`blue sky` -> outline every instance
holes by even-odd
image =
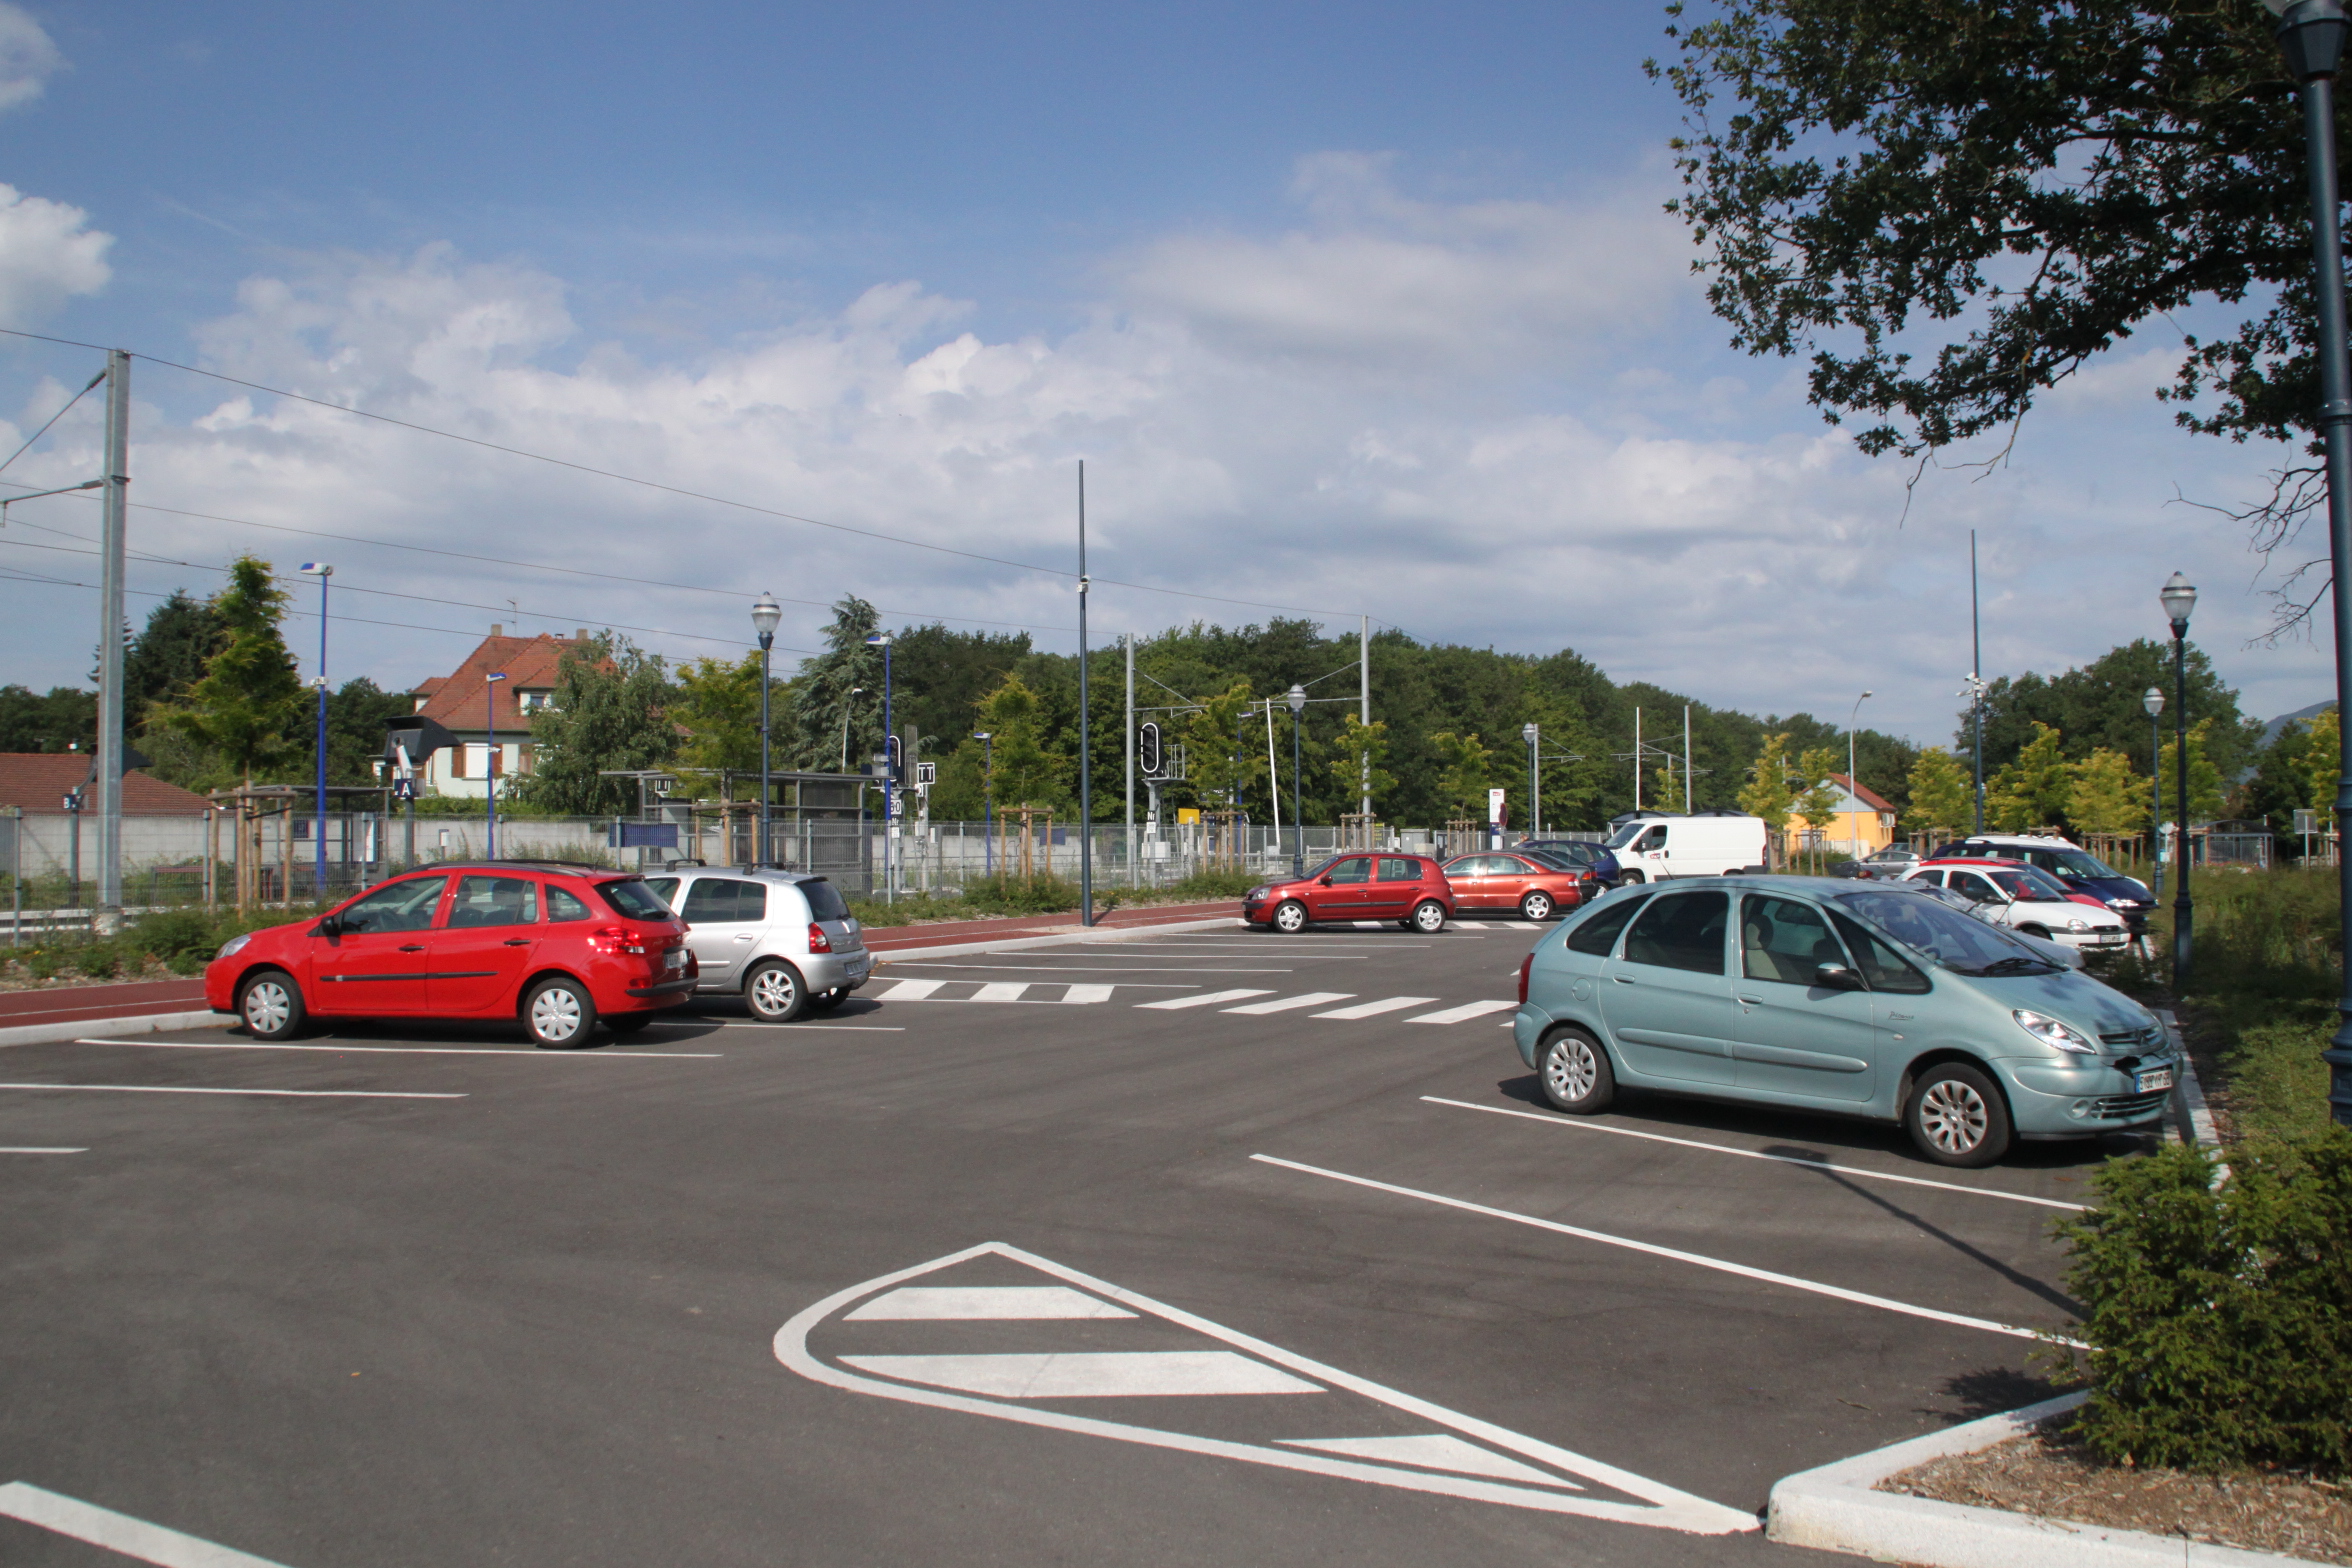
[[[1666,45],[1655,6],[565,6],[203,7],[65,3],[0,7],[0,182],[0,324],[123,346],[569,459],[954,548],[1035,561],[1069,556],[1071,473],[1087,458],[1098,576],[1247,600],[1368,614],[1421,635],[1542,653],[1571,644],[1612,670],[1752,710],[1840,712],[1869,685],[1865,717],[1925,741],[1946,739],[1966,650],[1966,530],[1985,536],[1987,672],[2061,668],[2160,627],[2153,589],[2177,566],[2208,588],[2199,636],[2265,715],[2328,693],[2326,661],[2308,645],[2248,646],[2268,621],[2255,560],[2233,526],[2172,497],[2243,503],[2275,454],[2178,436],[2151,397],[2175,350],[2138,339],[2036,412],[2006,468],[1930,475],[1905,508],[1901,469],[1860,458],[1806,406],[1791,366],[1732,356],[1687,270],[1688,239],[1662,214],[1677,107],[1640,65]],[[591,481],[141,366],[133,464],[138,500],[244,523],[135,512],[135,589],[208,591],[231,553],[337,561],[337,585],[497,609],[350,596],[341,607],[393,626],[339,625],[329,673],[404,686],[449,668],[493,618],[530,630],[622,623],[671,656],[729,652],[758,590],[822,603],[852,590],[899,612],[1033,626],[1045,646],[1072,644],[1066,583]],[[87,592],[1,582],[0,677],[47,685],[87,671]],[[0,346],[0,406],[20,441],[96,368],[86,351]],[[1104,633],[1265,613],[1170,595],[1102,590],[1093,608]],[[61,484],[88,473],[98,434],[88,400],[6,477]],[[14,520],[85,530],[83,502],[15,507],[0,564],[80,579]],[[254,522],[607,571],[621,583],[272,532]],[[795,605],[780,640],[807,647],[822,610]]]

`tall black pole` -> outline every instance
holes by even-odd
[[[2193,910],[2190,867],[2192,846],[2189,832],[2190,800],[2188,785],[2188,737],[2185,680],[2185,621],[2173,622],[2176,686],[2176,811],[2179,819],[2175,842],[2176,890],[2174,905],[2173,976],[2175,995],[2185,994],[2192,967]]]
[[[757,862],[764,866],[772,862],[771,796],[770,689],[770,666],[773,632],[764,630],[759,633],[761,656],[761,695],[760,710],[761,770]]]
[[[1294,877],[1304,875],[1303,837],[1303,800],[1301,792],[1302,778],[1300,736],[1300,708],[1293,706],[1294,763]]]
[[[2153,897],[2160,900],[2163,892],[2163,860],[2161,854],[2161,735],[2159,710],[2151,711],[2151,762],[2152,808],[2150,834]]]
[[[1983,771],[1983,692],[1976,539],[1976,532],[1971,529],[1970,540],[1972,654],[1971,688],[1973,723],[1972,758],[1974,773],[1974,834],[1981,835],[1984,830],[1985,789]]]
[[[1089,587],[1086,565],[1084,467],[1082,459],[1078,464],[1078,545],[1080,605],[1079,610],[1079,758],[1081,861],[1081,925],[1092,926],[1090,735],[1089,725],[1087,604]]]

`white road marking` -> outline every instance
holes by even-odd
[[[276,1563],[18,1481],[0,1487],[0,1513],[43,1529],[163,1568],[281,1568]]]
[[[637,1058],[718,1059],[721,1053],[690,1053],[629,1050],[625,1048],[564,1051],[510,1048],[464,1047],[374,1046],[340,1044],[286,1044],[262,1042],[200,1042],[83,1038],[73,1041],[78,1044],[160,1049],[286,1051],[386,1054],[509,1055],[543,1059],[632,1059]]]
[[[889,1399],[1046,1428],[1462,1499],[1717,1536],[1759,1529],[1754,1516],[1339,1370],[1003,1243],[990,1242],[851,1286],[806,1307],[778,1330],[772,1347],[780,1363],[797,1374],[825,1385]],[[809,1334],[846,1306],[894,1286],[983,1257],[1009,1261],[1216,1341],[1332,1392],[1359,1396],[1467,1439],[1614,1490],[1635,1501],[1565,1494],[1556,1480],[1540,1488],[1464,1474],[1438,1474],[1433,1464],[1413,1468],[1291,1446],[1244,1442],[1066,1413],[1024,1404],[875,1380],[820,1358],[808,1348]]]
[[[1488,1000],[1466,1004],[1404,1020],[1408,1023],[1445,1025],[1466,1021],[1504,1010],[1516,1009],[1520,1004],[1513,1000]]]
[[[1794,1165],[1804,1168],[2073,1211],[2087,1211],[2089,1206],[2058,1200],[1834,1164],[1827,1161],[1728,1146],[1582,1120],[1573,1121],[1540,1113],[1481,1105],[1432,1096],[1422,1096],[1429,1103],[1531,1120],[1555,1129],[1601,1132],[1738,1156]]]
[[[844,1316],[846,1321],[1125,1319],[1137,1315],[1109,1302],[1063,1285],[991,1287],[933,1287],[903,1286],[877,1297]]]
[[[1325,1439],[1277,1439],[1283,1446],[1307,1448],[1349,1456],[1543,1486],[1575,1488],[1574,1483],[1443,1434]]]
[[[1328,1019],[1353,1020],[1376,1016],[1380,1014],[1429,1004],[1440,999],[1427,997],[1399,996],[1311,1015],[1317,1018]]]
[[[76,1154],[89,1151],[86,1147],[38,1147],[34,1146],[12,1147],[0,1146],[0,1154],[46,1155],[55,1154]]]
[[[1381,922],[1370,920],[1360,920],[1351,923],[1353,928],[1360,930],[1376,930],[1381,928]]]
[[[1157,1351],[1141,1352],[1025,1353],[946,1355],[841,1356],[843,1363],[871,1373],[986,1396],[1027,1399],[1120,1397],[1242,1395],[1323,1392],[1319,1386],[1230,1351]]]
[[[1141,966],[1112,963],[1078,967],[1019,964],[969,964],[940,962],[896,964],[892,967],[938,967],[979,970],[985,972],[1070,972],[1087,973],[1120,972],[1287,974],[1295,971],[1289,967],[1171,966]],[[918,984],[934,987],[950,982],[943,981],[899,981],[899,985]]]
[[[859,1030],[889,1032],[906,1032],[907,1026],[895,1026],[856,1024],[805,1023],[778,1024],[747,1021],[723,1021],[708,1025],[715,1028],[805,1029],[818,1030]]]
[[[1107,1003],[1112,999],[1115,988],[1113,984],[1093,984],[1073,983],[1068,986],[1062,1001],[1067,1004],[1088,1004]]]
[[[1223,1002],[1237,1001],[1252,997],[1270,995],[1269,991],[1262,989],[1234,989],[1138,1004],[1139,1009],[1172,1010],[1210,1005]]]
[[[977,991],[969,1000],[987,1003],[1001,1003],[1019,1001],[1030,986],[1030,982],[989,982],[981,985]]]
[[[2074,1348],[2087,1348],[2082,1342],[2032,1329],[1928,1308],[1698,1254],[1623,1237],[1262,1154],[1252,1154],[1251,1160],[1324,1178],[1690,1264],[1709,1269],[1915,1317],[2027,1339],[2048,1340]]]
[[[396,1092],[382,1091],[306,1091],[302,1090],[47,1083],[0,1083],[0,1090],[50,1090],[104,1092],[137,1092],[291,1097],[451,1099],[469,1097],[463,1093]]]
[[[1353,993],[1310,992],[1294,996],[1220,1009],[1227,1014],[1262,1015],[1347,1000]]]
[[[882,1001],[914,1001],[926,998],[946,984],[944,980],[911,979],[896,980],[889,988],[875,994],[875,999]]]

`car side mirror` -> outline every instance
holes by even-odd
[[[1327,887],[1333,885],[1333,880],[1331,876],[1327,875],[1319,879],[1319,885]]]
[[[1842,965],[1824,963],[1816,967],[1813,984],[1818,988],[1850,991],[1863,989],[1863,981],[1854,971]]]
[[[346,929],[340,914],[329,913],[321,918],[315,930],[315,934],[328,937],[337,937]]]

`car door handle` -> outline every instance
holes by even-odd
[[[1735,999],[1743,1005],[1752,1006],[1758,1006],[1762,1004],[1763,998],[1735,994]]]
[[[1891,1012],[1886,1016],[1891,1021],[1911,1021],[1915,1015]]]
[[[749,943],[754,941],[756,937],[756,933],[739,933],[732,940],[742,943]]]
[[[426,950],[423,944],[406,944],[399,947],[398,951],[406,953],[420,952]]]
[[[1633,978],[1624,976],[1611,976],[1615,983],[1626,985],[1631,985],[1636,983]]]
[[[531,939],[521,938],[510,938],[504,940],[503,945],[514,946],[526,946],[531,945]]]

